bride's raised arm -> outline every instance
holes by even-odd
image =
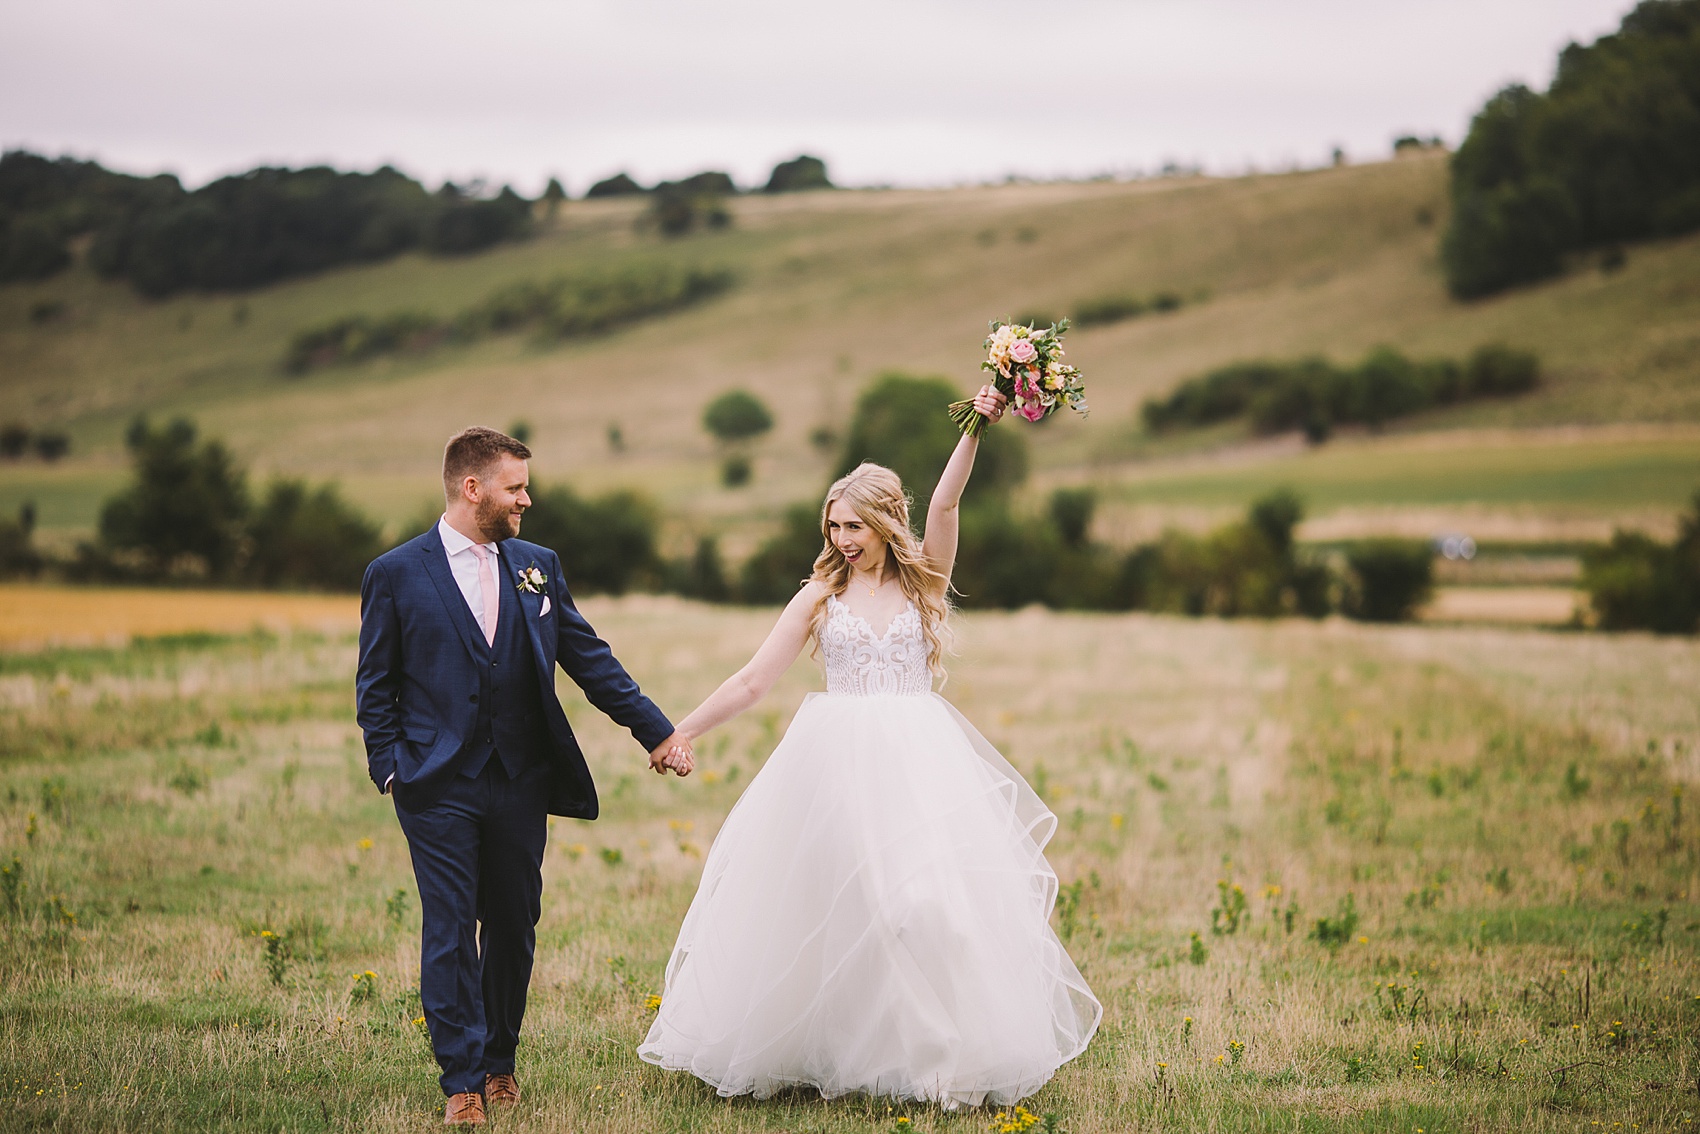
[[[923,551],[930,566],[948,580],[952,574],[959,538],[961,497],[971,474],[979,442],[977,438],[964,433],[941,475],[930,501],[923,542]],[[994,423],[1001,418],[1007,399],[987,384],[975,395],[974,408]]]
[[[770,633],[747,664],[723,683],[679,724],[678,731],[692,741],[742,712],[760,700],[797,658],[807,642],[815,608],[821,597],[823,584],[811,580],[804,585],[786,607]]]

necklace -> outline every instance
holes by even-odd
[[[877,593],[877,591],[885,585],[885,580],[882,579],[874,585],[867,588],[870,597],[874,597]]]

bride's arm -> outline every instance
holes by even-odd
[[[692,741],[734,717],[757,702],[798,657],[807,641],[814,610],[823,590],[822,583],[811,581],[803,587],[787,606],[765,640],[748,663],[719,687],[678,725],[679,732]]]
[[[961,498],[971,474],[979,442],[977,438],[964,434],[949,459],[930,501],[923,543],[923,552],[932,567],[948,579],[952,572],[959,539],[959,509]],[[994,422],[1001,418],[1007,399],[988,385],[981,388],[974,400],[976,410]]]

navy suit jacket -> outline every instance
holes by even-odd
[[[398,802],[411,811],[434,802],[456,773],[478,719],[480,701],[489,705],[489,671],[474,642],[482,635],[451,570],[436,528],[382,555],[369,565],[362,582],[356,716],[364,734],[371,778],[381,791],[392,773]],[[497,585],[518,586],[519,572],[535,565],[547,578],[542,595],[520,590],[518,596],[538,677],[547,734],[541,746],[550,760],[549,812],[591,820],[598,815],[597,794],[581,750],[555,692],[554,670],[558,662],[595,706],[629,731],[648,752],[670,737],[675,728],[639,688],[577,610],[565,586],[558,556],[546,548],[514,538],[498,543]]]

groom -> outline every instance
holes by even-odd
[[[594,820],[599,804],[585,760],[555,692],[554,667],[559,664],[599,710],[627,729],[648,750],[654,771],[690,772],[691,750],[574,607],[555,552],[517,539],[527,495],[529,450],[522,442],[490,429],[468,428],[449,440],[443,459],[446,512],[434,529],[386,553],[369,565],[363,582],[356,710],[378,790],[391,794],[411,855],[423,911],[421,996],[451,1124],[482,1124],[486,1102],[518,1103],[515,1054],[532,966],[548,813]]]

